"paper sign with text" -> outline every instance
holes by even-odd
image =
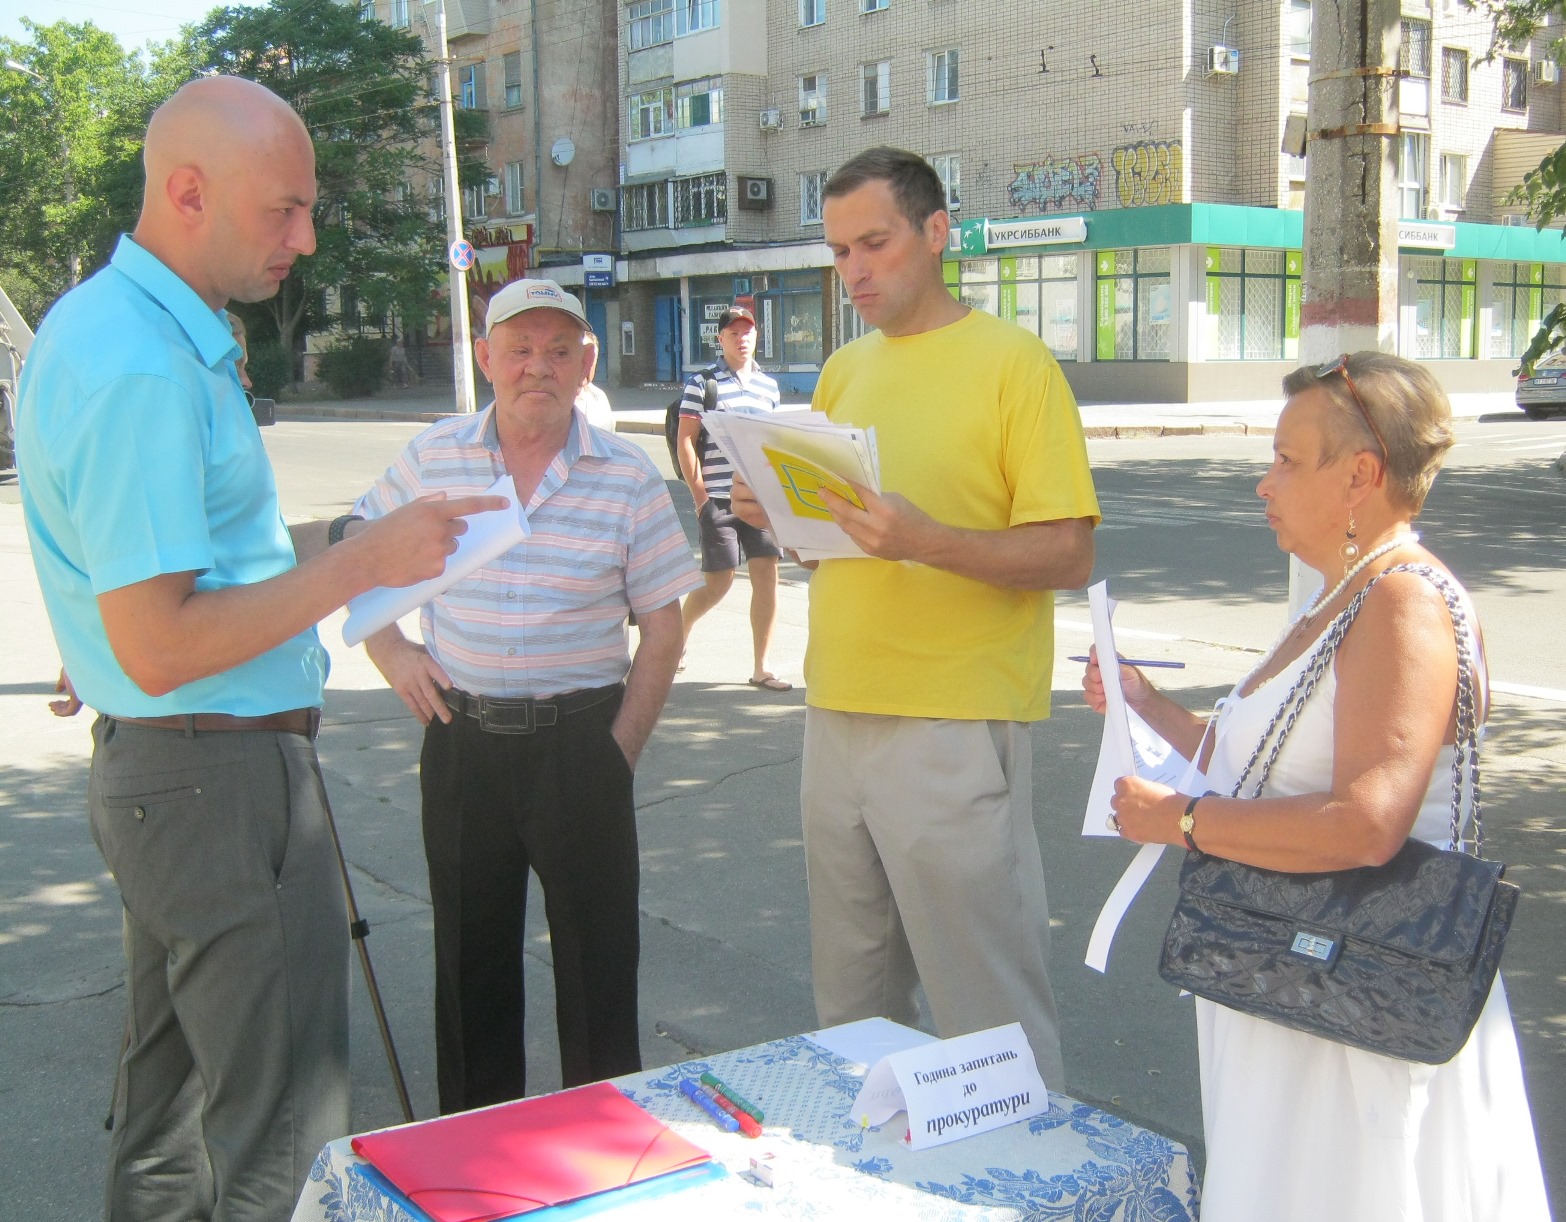
[[[852,1117],[865,1125],[881,1125],[902,1110],[908,1117],[908,1145],[916,1150],[939,1145],[1039,1115],[1049,1109],[1048,1093],[1021,1025],[1014,1024],[914,1047],[883,1058],[870,1070],[853,1106]]]

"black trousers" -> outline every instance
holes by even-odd
[[[640,1070],[637,977],[639,954],[638,903],[639,867],[631,770],[609,730],[620,702],[617,697],[524,735],[484,731],[476,720],[458,713],[449,725],[433,719],[427,729],[421,758],[423,828],[433,907],[436,960],[436,1047],[440,1108],[443,1115],[521,1097],[525,1094],[523,940],[529,867],[541,880],[550,935],[563,1086],[572,1086]]]

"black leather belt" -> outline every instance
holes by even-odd
[[[144,727],[182,731],[188,738],[197,733],[262,731],[298,734],[314,740],[319,729],[321,710],[317,708],[302,708],[260,716],[240,716],[221,713],[201,713],[147,717],[111,717],[115,721]]]
[[[454,688],[443,690],[443,697],[449,709],[479,721],[480,728],[488,732],[504,734],[531,734],[535,729],[553,726],[562,718],[617,698],[623,691],[623,683],[603,687],[579,690],[545,698],[499,698],[471,694]]]

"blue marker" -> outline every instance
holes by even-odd
[[[722,1110],[700,1087],[694,1080],[681,1078],[679,1085],[681,1091],[694,1103],[699,1106],[728,1133],[738,1132],[740,1126],[735,1118]]]

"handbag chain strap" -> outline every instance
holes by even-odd
[[[1472,854],[1481,856],[1483,838],[1477,734],[1477,701],[1474,687],[1472,650],[1461,600],[1454,585],[1436,569],[1423,564],[1403,564],[1389,568],[1371,579],[1329,626],[1322,639],[1273,716],[1229,796],[1238,797],[1252,773],[1260,767],[1250,797],[1260,796],[1285,740],[1341,644],[1374,584],[1387,574],[1405,571],[1417,573],[1431,582],[1444,599],[1452,619],[1458,664],[1456,743],[1453,756],[1450,831],[1450,849],[1464,851],[1462,807],[1465,773],[1472,802]]]

